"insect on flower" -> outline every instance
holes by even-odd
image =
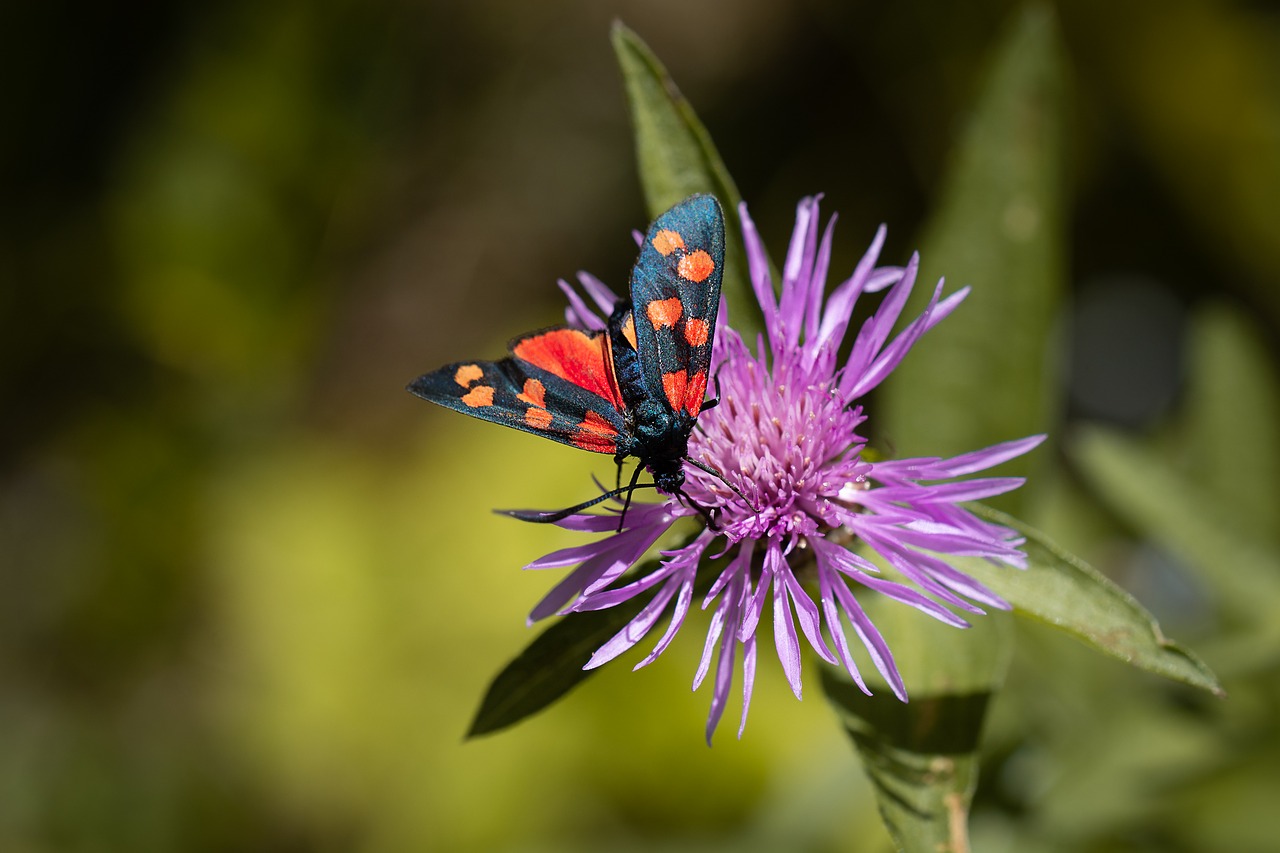
[[[556,512],[510,512],[518,519],[552,523],[607,499],[626,495],[619,530],[635,489],[651,487],[684,500],[714,525],[710,512],[684,492],[686,462],[727,483],[719,471],[689,456],[689,439],[700,412],[716,403],[705,399],[720,297],[724,251],[724,219],[720,203],[711,195],[693,195],[662,214],[651,224],[630,278],[630,300],[618,300],[604,330],[593,332],[562,325],[519,336],[508,345],[512,356],[496,362],[468,361],[454,363],[415,379],[407,389],[416,396],[465,414],[593,452],[613,454],[618,469],[616,488],[582,504]],[[628,456],[639,460],[628,485],[621,486],[621,467]],[[642,469],[651,472],[653,484],[638,484]]]

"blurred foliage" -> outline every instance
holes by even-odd
[[[960,188],[945,185],[1017,4],[728,3],[231,3],[88,8],[57,2],[6,7],[0,27],[0,91],[10,117],[0,150],[0,375],[7,412],[0,429],[0,850],[889,849],[870,790],[827,707],[794,701],[775,667],[763,664],[746,737],[701,745],[708,693],[687,693],[700,643],[687,637],[639,674],[620,660],[549,713],[499,737],[461,743],[484,683],[530,636],[521,621],[552,579],[517,568],[570,538],[488,514],[487,506],[564,506],[582,499],[593,460],[422,406],[400,390],[417,373],[466,354],[495,355],[513,332],[557,321],[556,279],[583,267],[620,286],[635,255],[629,231],[646,223],[623,90],[608,35],[616,16],[646,40],[696,108],[776,256],[788,235],[796,200],[818,190],[841,216],[832,267],[849,270],[880,221],[890,224],[887,263],[936,244],[936,222]],[[1084,2],[1055,8],[1070,76],[1060,154],[1036,148],[988,155],[1062,157],[1062,263],[1041,272],[1068,294],[1052,323],[999,306],[1053,369],[997,373],[967,392],[975,409],[1022,396],[1064,443],[1024,494],[1030,520],[1127,588],[1223,677],[1228,699],[1209,699],[1111,662],[1043,629],[1020,624],[1009,677],[991,704],[973,813],[974,850],[1265,851],[1275,844],[1280,705],[1277,672],[1280,356],[1280,19],[1264,3],[1191,1]],[[1114,337],[1167,343],[1166,371],[1082,370],[1078,353],[1108,352]],[[931,270],[975,295],[912,356],[946,358],[946,331],[996,282],[926,253]],[[1136,414],[1098,409],[1098,384],[1131,398],[1163,381],[1170,389]],[[1097,327],[1081,309],[1101,296],[1127,300],[1120,329]],[[1003,190],[974,180],[963,191],[979,211]],[[942,448],[958,440],[945,416],[924,421]]]

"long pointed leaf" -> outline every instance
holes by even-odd
[[[647,601],[646,595],[621,605],[603,610],[569,614],[547,628],[518,656],[506,665],[491,682],[467,734],[468,738],[493,733],[509,727],[550,706],[592,675],[596,671],[583,669],[595,651],[620,630],[636,615]]]
[[[1017,531],[1026,538],[1027,569],[1023,571],[993,565],[982,559],[958,559],[950,561],[1011,603],[1016,614],[1031,617],[1061,629],[1095,649],[1140,668],[1223,696],[1223,692],[1213,672],[1195,655],[1164,636],[1154,618],[1134,598],[1088,564],[1054,544],[1044,534],[1003,513],[978,505],[970,505],[970,509],[981,517]]]
[[[927,334],[882,389],[878,414],[888,425],[885,433],[902,455],[951,455],[1016,437],[1048,431],[1057,406],[1047,362],[1051,327],[1059,307],[1064,281],[1064,202],[1062,186],[1062,134],[1063,70],[1055,17],[1047,7],[1035,5],[1020,15],[998,52],[921,243],[921,281],[929,285],[945,275],[949,291],[970,284],[974,290],[952,317]],[[915,293],[905,317],[922,310],[931,286]]]
[[[612,40],[630,102],[636,141],[639,174],[650,216],[656,216],[692,193],[714,193],[724,206],[727,222],[723,289],[730,303],[733,325],[749,340],[753,339],[760,322],[759,312],[740,309],[756,304],[748,284],[737,206],[742,199],[707,130],[659,60],[634,31],[617,21],[612,30]]]

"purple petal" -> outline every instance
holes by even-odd
[[[912,527],[896,526],[883,539],[897,547],[908,546],[960,556],[1001,557],[1007,550],[1003,543],[992,541],[966,534],[952,528],[950,532],[932,531],[928,530],[918,531]],[[879,536],[882,531],[877,531],[873,535],[870,529],[865,529],[864,534]]]
[[[797,206],[796,221],[784,266],[781,297],[779,310],[785,341],[772,340],[775,345],[782,343],[787,349],[794,349],[798,344],[805,320],[807,303],[812,297],[821,301],[821,291],[813,295],[812,271],[817,240],[818,198],[806,197]]]
[[[779,324],[778,307],[773,288],[767,255],[754,224],[748,213],[746,203],[742,202],[738,207],[743,230],[744,246],[747,254],[748,268],[753,290],[761,309],[767,334],[771,340],[779,340]]]
[[[560,608],[573,599],[594,574],[596,570],[590,563],[585,563],[566,577],[550,590],[535,606],[527,618],[527,624],[531,625],[558,612]]]
[[[552,568],[561,568],[565,566],[577,564],[589,559],[613,554],[619,550],[612,538],[556,551],[538,558],[525,566],[523,570],[540,570]],[[641,554],[636,554],[637,559]]]
[[[706,730],[707,741],[710,746],[712,737],[724,710],[731,685],[735,658],[736,639],[733,631],[727,630],[720,633],[716,677]],[[725,622],[731,623],[736,618],[743,594],[741,580],[733,585],[717,613],[724,613],[723,627]],[[712,642],[712,635],[708,634],[708,645],[704,650],[704,659]]]
[[[864,293],[876,293],[900,281],[905,271],[904,267],[886,266],[877,269],[869,275],[863,288]]]
[[[776,576],[775,568],[782,560],[781,554],[776,544],[771,540],[765,554],[763,562],[763,570],[757,581],[755,590],[746,604],[738,632],[739,639],[743,641],[754,633],[762,614],[764,604],[768,594],[771,582]]]
[[[578,279],[583,289],[597,305],[602,315],[606,318],[612,314],[618,300],[617,295],[605,284],[597,278],[586,272],[578,272]]]
[[[877,551],[895,568],[910,581],[918,585],[921,589],[948,604],[978,614],[985,613],[981,608],[957,595],[948,587],[933,577],[929,571],[930,566],[924,554],[900,546],[891,536],[877,537],[865,532],[862,537],[867,545]],[[952,614],[939,606],[934,615],[946,621]],[[860,581],[857,572],[847,572],[851,577]],[[925,607],[937,607],[930,599],[924,599],[930,603]]]
[[[1005,442],[980,450],[956,456],[942,462],[939,467],[946,471],[945,477],[955,477],[964,476],[987,469],[1024,454],[1041,444],[1047,436],[1040,434]]]
[[[635,670],[651,663],[665,651],[678,632],[686,617],[691,605],[693,590],[692,578],[688,582],[680,584],[678,597],[672,613],[670,622],[666,631],[652,651],[646,658],[636,665]]]
[[[747,540],[739,549],[738,553],[728,566],[713,583],[704,600],[703,607],[707,607],[720,593],[728,583],[740,574],[746,576],[749,571],[753,542]]]
[[[584,594],[591,595],[599,592],[615,580],[642,557],[661,535],[661,530],[654,536],[655,528],[645,530],[629,531],[616,537],[633,536],[627,543],[627,550],[619,557],[631,557],[630,564],[622,566],[623,559],[618,560],[594,582],[584,590]],[[663,565],[674,571],[694,571],[703,551],[711,539],[705,533],[683,548],[675,551],[667,552]]]
[[[709,670],[711,653],[726,626],[727,618],[727,612],[731,605],[730,596],[726,595],[717,606],[710,621],[702,655],[693,683],[693,689],[697,691]]]
[[[596,650],[584,668],[589,670],[600,666],[627,651],[644,638],[662,614],[677,588],[674,584],[668,584],[654,596],[654,597],[624,628]]]
[[[939,281],[924,312],[905,328],[891,344],[875,357],[870,365],[849,375],[857,375],[859,380],[846,390],[843,381],[841,390],[849,400],[857,399],[875,387],[894,370],[913,346],[930,326],[928,321],[941,293],[943,282]],[[883,329],[887,331],[889,327],[884,325]]]
[[[902,701],[907,701],[907,694],[905,686],[897,669],[891,652],[883,637],[865,613],[843,581],[837,581],[833,586],[837,598],[877,669],[885,679],[896,696]]]
[[[775,580],[773,599],[773,615],[775,644],[781,665],[793,692],[799,700],[802,696],[800,649],[784,585]]]
[[[610,589],[602,589],[585,594],[579,601],[575,602],[571,610],[575,612],[593,611],[607,609],[623,603],[648,590],[676,574],[668,567],[664,567],[621,587]]]
[[[833,664],[837,663],[837,659],[827,646],[821,635],[821,617],[818,607],[795,577],[788,565],[784,569],[784,580],[791,599],[795,606],[796,617],[807,640],[816,653],[825,660]]]
[[[757,661],[757,641],[753,635],[744,644],[743,675],[743,702],[738,737],[741,738],[745,729],[755,680]]]
[[[919,262],[918,255],[913,255],[900,281],[892,287],[873,315],[864,323],[857,336],[842,376],[839,389],[846,400],[855,399],[850,390],[861,381],[887,339],[914,285]]]
[[[932,502],[958,503],[968,501],[980,500],[1014,490],[1025,483],[1025,477],[1000,477],[998,478],[982,478],[950,483],[932,484],[923,488],[922,499]]]
[[[805,339],[813,350],[813,343],[819,332],[823,309],[823,293],[829,269],[832,243],[837,216],[832,214],[823,235],[810,275],[813,285],[807,307],[807,313],[805,327]]]
[[[943,622],[959,627],[968,627],[969,623],[912,588],[896,582],[866,574],[854,567],[849,559],[850,551],[826,543],[826,555],[831,565],[836,571],[862,585],[926,613]],[[867,539],[867,544],[881,553],[892,562],[901,555],[888,546],[884,552],[877,546],[883,544]],[[963,606],[968,603],[957,599],[956,604]],[[927,578],[913,578],[913,580],[929,582]],[[942,594],[951,595],[948,590],[941,590]]]
[[[569,325],[582,329],[593,331],[598,331],[606,328],[606,323],[590,309],[578,294],[568,283],[562,279],[557,282],[559,287],[564,294],[569,304],[565,311],[566,321]]]
[[[851,652],[831,585],[833,584],[832,576],[835,575],[834,583],[844,583],[832,569],[823,567],[824,558],[819,556],[819,579],[823,610],[826,616],[829,631],[834,639],[840,659],[852,679],[865,694],[872,695],[865,683],[853,658]]]
[[[877,231],[870,247],[860,260],[851,277],[837,288],[827,301],[817,337],[811,343],[820,348],[838,348],[846,331],[856,300],[865,289],[867,277],[871,272],[883,246],[888,231],[882,224]]]
[[[968,294],[969,288],[964,288],[941,301],[937,302],[944,282],[940,280],[928,306],[922,314],[913,321],[875,361],[854,389],[849,392],[851,400],[871,390],[897,367],[909,351],[922,336],[948,315]]]
[[[916,553],[913,558],[923,566],[930,575],[956,592],[982,604],[995,608],[1005,610],[1011,609],[1011,605],[984,585],[945,561],[929,554]]]
[[[884,579],[861,575],[855,579],[862,584],[888,597],[910,606],[919,611],[931,616],[940,621],[958,628],[970,627],[970,623],[908,586]]]

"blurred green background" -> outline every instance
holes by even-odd
[[[499,355],[508,336],[559,319],[557,279],[584,268],[621,288],[635,254],[629,230],[646,225],[625,101],[607,33],[619,16],[656,50],[706,123],[776,257],[784,251],[796,200],[819,190],[841,217],[832,269],[848,272],[881,221],[890,227],[884,261],[902,263],[917,244],[1014,3],[660,2],[151,2],[97,7],[52,0],[0,12],[0,88],[8,117],[0,145],[0,727],[0,850],[884,850],[888,844],[852,751],[816,691],[797,704],[766,652],[745,739],[723,729],[713,750],[701,743],[709,692],[689,694],[702,621],[648,670],[612,665],[554,709],[513,731],[468,744],[461,739],[488,678],[532,637],[523,617],[556,577],[517,569],[574,537],[492,516],[488,508],[571,505],[611,463],[427,407],[401,390],[409,379],[452,359]],[[1280,527],[1280,335],[1280,9],[1266,2],[1078,2],[1056,9],[1068,65],[1063,276],[1070,291],[1047,346],[1066,353],[1049,381],[1059,408],[1045,477],[1028,489],[1031,519],[1125,585],[1224,676],[1230,699],[1205,699],[1084,652],[1047,630],[1023,629],[1010,686],[996,706],[974,821],[975,850],[1269,850],[1279,835],[1278,632],[1257,627],[1280,611],[1274,556]],[[1143,514],[1144,477],[1155,473],[1209,531],[1189,542],[1165,505]],[[1083,421],[1107,423],[1129,444],[1110,465],[1107,442],[1069,441]],[[1106,481],[1130,463],[1132,494]]]

